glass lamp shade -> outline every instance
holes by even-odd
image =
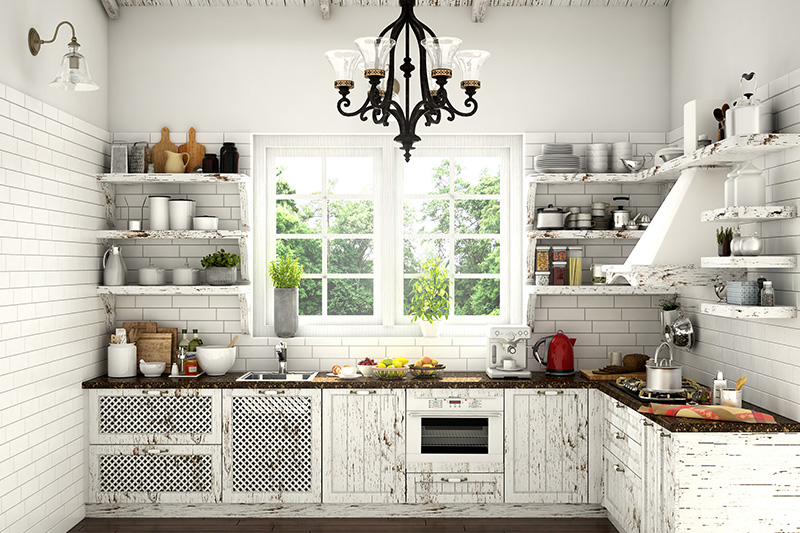
[[[360,52],[364,62],[365,76],[369,75],[369,71],[378,71],[385,76],[385,67],[388,63],[389,53],[396,44],[395,40],[384,37],[362,37],[354,41]]]
[[[466,85],[480,88],[480,73],[481,69],[490,56],[490,52],[479,50],[463,50],[455,54],[455,62],[457,63],[462,74],[462,80],[461,85],[463,89]]]
[[[78,52],[79,46],[71,43],[67,46],[70,50],[62,59],[61,65],[57,77],[50,83],[50,87],[62,90],[83,91],[93,91],[99,89],[98,85],[94,83],[91,77],[85,58]]]
[[[431,71],[442,69],[452,70],[452,66],[454,57],[459,48],[462,43],[461,39],[449,37],[435,37],[422,40],[422,44],[426,49],[430,64],[428,66]]]
[[[360,53],[354,50],[332,50],[325,53],[325,57],[329,62],[334,72],[334,85],[336,86],[342,82],[351,82],[347,85],[352,86],[356,69],[361,59]]]

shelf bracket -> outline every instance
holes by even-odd
[[[106,328],[108,333],[112,333],[115,331],[116,317],[116,296],[113,294],[101,294],[100,297],[104,306],[106,318]]]
[[[240,293],[239,297],[240,317],[242,333],[245,334],[249,334],[250,330],[251,304],[250,293]]]
[[[116,188],[114,184],[103,182],[100,183],[104,194],[106,207],[106,213],[105,215],[107,224],[110,229],[116,229]]]
[[[240,219],[241,229],[246,230],[250,230],[250,208],[249,210],[250,202],[250,188],[246,182],[238,182],[238,188],[240,200]]]
[[[241,260],[241,276],[243,281],[250,282],[252,279],[252,263],[250,259],[250,251],[249,234],[245,234],[242,238],[238,239],[238,243]]]

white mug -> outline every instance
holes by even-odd
[[[341,374],[345,376],[350,376],[355,375],[356,371],[354,370],[356,369],[351,366],[343,366],[341,369]]]
[[[512,359],[504,359],[503,362],[503,368],[508,370],[516,368],[516,362]]]
[[[618,351],[609,352],[609,357],[610,365],[617,366],[623,366],[623,360],[622,353]]]
[[[721,397],[720,404],[723,406],[738,408],[742,408],[742,390],[728,389],[721,389]]]

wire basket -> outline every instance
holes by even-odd
[[[409,367],[410,372],[414,378],[425,379],[439,378],[446,367],[445,365],[440,364],[432,367],[417,367],[413,366]]]
[[[403,379],[406,375],[409,369],[408,367],[392,368],[381,368],[376,366],[374,369],[374,376],[379,379],[384,380],[398,380]]]

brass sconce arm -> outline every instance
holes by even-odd
[[[38,32],[34,27],[29,30],[28,39],[29,49],[32,55],[36,56],[39,52],[43,44],[53,43],[56,39],[60,28],[66,24],[72,29],[72,36],[70,45],[79,45],[76,38],[75,29],[72,23],[68,21],[62,21],[57,25],[52,39],[48,40],[42,40]]]

